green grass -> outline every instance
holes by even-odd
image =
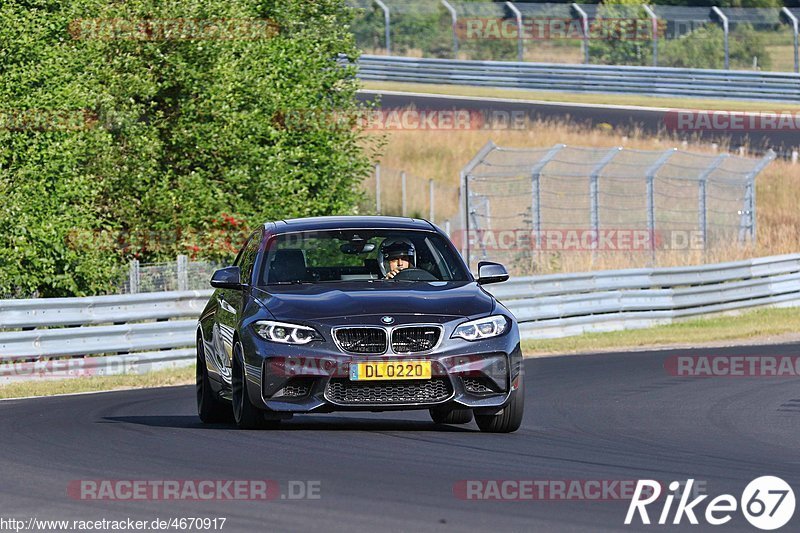
[[[800,111],[800,105],[784,103],[682,98],[676,97],[669,98],[663,97],[628,95],[556,92],[464,86],[412,83],[378,82],[366,81],[362,83],[364,89],[397,91],[466,96],[522,99],[555,102],[637,106],[646,107],[740,111]]]
[[[14,383],[0,386],[0,398],[16,398],[34,396],[40,396],[109,390],[160,387],[191,384],[195,383],[195,369],[193,365],[186,367],[163,370],[142,374],[84,377],[56,380],[45,380],[41,379]]]
[[[713,317],[688,320],[668,325],[644,329],[586,334],[572,337],[556,339],[523,341],[523,350],[526,356],[577,353],[675,345],[696,345],[704,343],[725,343],[737,341],[761,342],[767,343],[784,340],[794,340],[788,335],[800,332],[800,309],[786,308],[765,308],[745,312],[735,315],[718,315]]]

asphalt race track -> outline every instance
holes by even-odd
[[[401,109],[413,106],[420,110],[442,110],[463,109],[488,113],[503,111],[507,113],[522,111],[526,117],[544,120],[559,120],[590,127],[605,123],[621,131],[638,131],[648,134],[655,135],[666,132],[665,114],[672,111],[668,109],[626,106],[563,103],[534,101],[530,102],[476,97],[468,97],[364,90],[359,93],[358,98],[363,101],[370,101],[380,94],[380,108]],[[776,130],[720,132],[702,131],[676,134],[678,138],[707,143],[728,141],[732,150],[746,144],[754,154],[761,154],[770,148],[780,155],[789,157],[793,148],[800,146],[800,133],[795,129],[788,128]],[[780,106],[763,103],[763,111],[782,112]]]
[[[800,378],[672,377],[663,366],[666,358],[686,350],[549,358],[526,361],[526,416],[522,429],[511,435],[484,434],[472,423],[466,426],[435,426],[424,412],[311,415],[295,418],[276,431],[240,431],[228,426],[203,426],[195,416],[194,387],[188,386],[0,402],[0,486],[3,517],[91,520],[132,518],[146,520],[186,517],[228,518],[223,531],[350,531],[358,529],[402,531],[565,531],[674,530],[664,526],[623,526],[627,501],[478,501],[455,498],[453,487],[460,480],[632,480],[648,478],[664,481],[701,479],[711,497],[728,492],[738,499],[747,482],[764,475],[776,475],[800,489]],[[319,480],[319,500],[223,501],[85,501],[67,496],[69,481],[84,479],[146,480],[181,479],[267,479],[279,481],[285,497],[289,480]],[[690,351],[690,355],[798,355],[800,344]],[[756,531],[738,511],[729,523],[719,527],[683,525],[682,530]],[[798,531],[800,510],[782,531]],[[660,506],[650,512],[654,521],[660,513]]]

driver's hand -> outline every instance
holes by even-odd
[[[386,274],[386,279],[391,279],[398,274],[401,270],[402,269],[394,269]]]

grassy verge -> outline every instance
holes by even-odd
[[[797,309],[787,308],[766,308],[737,314],[695,319],[673,324],[643,329],[589,334],[559,339],[523,341],[523,350],[526,356],[579,353],[649,347],[714,345],[723,344],[734,341],[761,342],[765,343],[797,340],[800,336],[792,335],[800,332],[800,313]]]
[[[49,396],[53,395],[96,391],[170,386],[177,385],[193,384],[195,380],[195,371],[194,366],[163,370],[142,374],[84,377],[56,380],[36,380],[21,382],[0,386],[0,398],[16,398],[34,396]]]
[[[464,96],[506,98],[580,104],[596,104],[670,108],[740,111],[800,111],[800,105],[785,103],[687,98],[607,94],[597,94],[554,91],[539,91],[529,90],[431,84],[363,81],[363,88],[369,90],[383,90]]]

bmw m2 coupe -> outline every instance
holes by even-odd
[[[481,431],[510,433],[518,429],[523,418],[524,400],[519,330],[513,315],[482,286],[507,280],[507,270],[497,263],[481,262],[475,279],[446,234],[428,221],[391,217],[320,217],[266,223],[251,235],[232,265],[215,272],[210,283],[216,290],[201,315],[197,330],[197,405],[202,422],[234,421],[239,428],[271,428],[296,414],[347,411],[429,410],[434,423],[463,424],[475,420]]]

